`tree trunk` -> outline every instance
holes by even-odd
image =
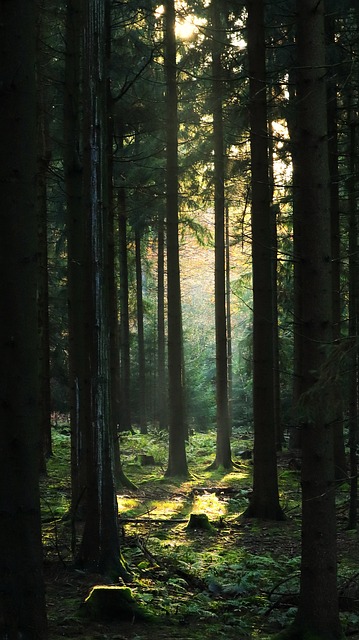
[[[220,3],[216,0],[212,0],[211,10],[212,16],[212,83],[213,117],[214,165],[214,200],[215,222],[215,325],[216,359],[216,419],[217,425],[216,456],[211,468],[222,467],[229,470],[232,466],[230,440],[230,428],[228,398],[228,370],[227,347],[226,307],[225,290],[225,194],[224,190],[225,174],[225,162],[222,97],[223,91],[223,72],[221,56],[222,52],[224,31],[221,27],[221,14]]]
[[[277,451],[281,451],[283,443],[283,431],[281,421],[281,402],[280,365],[279,332],[278,301],[278,248],[277,225],[277,214],[279,207],[274,201],[275,176],[274,171],[274,156],[272,117],[269,113],[268,117],[269,137],[268,135],[269,180],[270,201],[271,213],[271,243],[273,255],[272,262],[272,298],[273,320],[273,383],[274,405],[274,417]]]
[[[359,302],[358,296],[359,286],[359,255],[356,185],[358,181],[358,136],[357,132],[358,122],[354,105],[350,105],[348,110],[349,138],[349,173],[350,177],[348,181],[349,203],[349,222],[348,226],[349,250],[349,338],[350,342],[349,349],[348,415],[349,419],[350,475],[350,500],[349,507],[348,528],[354,530],[357,526],[358,476],[357,450],[358,444],[358,350],[357,338],[358,334]]]
[[[283,519],[283,513],[279,501],[276,460],[276,435],[274,405],[273,340],[272,265],[273,257],[269,187],[267,112],[265,56],[264,6],[262,0],[251,0],[247,3],[248,15],[247,23],[248,43],[248,57],[250,80],[250,126],[252,190],[252,261],[253,293],[253,401],[254,423],[254,459],[253,494],[244,516],[266,519]]]
[[[164,304],[165,300],[164,277],[164,229],[163,220],[159,219],[158,242],[158,256],[157,260],[158,266],[157,270],[158,274],[157,291],[157,410],[159,426],[160,430],[168,429],[167,391],[167,382],[165,362],[165,313]]]
[[[299,607],[290,637],[300,638],[314,637],[319,640],[336,640],[342,637],[339,616],[337,587],[336,528],[333,446],[333,407],[331,377],[335,372],[330,368],[335,366],[335,352],[329,359],[328,349],[332,341],[332,306],[331,237],[329,199],[329,174],[327,128],[325,44],[324,29],[324,0],[297,0],[297,44],[298,60],[297,107],[298,139],[298,181],[296,185],[299,213],[294,233],[300,233],[302,253],[298,257],[301,263],[302,297],[300,326],[303,333],[303,390],[301,404],[303,424],[302,431],[302,552]]]
[[[335,69],[327,80],[327,103],[329,170],[330,174],[330,198],[331,232],[332,272],[332,298],[333,320],[333,341],[339,346],[341,339],[341,309],[342,305],[341,296],[341,290],[340,223],[339,182],[339,174],[338,163],[339,159],[338,140],[338,114],[336,72]],[[335,421],[334,436],[335,477],[338,481],[347,479],[347,466],[343,430],[343,411],[342,402],[338,399]],[[325,22],[327,41],[327,48],[330,52],[335,46],[336,21],[329,11]],[[330,69],[333,61],[329,58],[327,62]]]
[[[37,148],[38,156],[37,191],[38,233],[39,256],[38,305],[39,341],[40,410],[40,417],[42,441],[40,465],[42,473],[46,473],[46,461],[52,454],[51,413],[50,364],[49,305],[48,258],[47,223],[47,174],[51,157],[45,83],[45,69],[48,62],[48,58],[43,49],[44,30],[43,25],[43,14],[39,17],[37,31]]]
[[[45,597],[42,569],[42,553],[40,503],[38,482],[41,436],[39,427],[38,328],[37,301],[37,219],[35,207],[36,157],[36,114],[35,75],[36,5],[32,0],[2,3],[0,31],[0,76],[2,80],[0,107],[0,135],[2,150],[0,166],[1,200],[0,269],[0,297],[3,311],[0,315],[1,355],[0,376],[0,421],[1,427],[0,474],[0,637],[9,639],[46,640],[47,632]]]
[[[66,197],[66,222],[68,263],[67,268],[69,352],[70,419],[71,429],[71,509],[73,518],[84,514],[86,499],[85,437],[87,424],[89,419],[89,380],[86,336],[87,332],[86,301],[85,293],[86,285],[85,260],[85,216],[82,204],[82,181],[83,175],[80,113],[81,103],[81,78],[80,67],[82,55],[81,39],[82,19],[82,0],[68,0],[66,12],[66,37],[64,103],[64,166]]]
[[[130,346],[129,311],[128,301],[129,297],[128,271],[127,252],[127,226],[126,203],[126,195],[124,186],[120,186],[118,192],[118,220],[119,242],[119,260],[120,282],[120,406],[120,431],[132,431],[131,418],[131,379]],[[122,141],[122,135],[120,132],[120,137]]]
[[[301,430],[301,419],[298,408],[298,403],[302,393],[303,378],[302,374],[303,368],[303,335],[301,326],[302,310],[302,294],[303,288],[301,270],[301,262],[300,257],[303,253],[301,236],[298,230],[298,224],[300,224],[300,212],[298,204],[298,191],[296,187],[298,180],[299,163],[298,158],[298,146],[297,139],[298,133],[296,107],[296,90],[295,88],[297,80],[295,63],[293,63],[289,78],[289,106],[288,110],[287,123],[290,139],[292,166],[293,193],[292,197],[293,219],[293,227],[297,230],[293,237],[293,258],[294,262],[293,269],[294,307],[293,328],[293,378],[292,401],[293,409],[291,429],[289,435],[289,450],[296,450],[301,448],[302,433]]]
[[[227,352],[228,374],[228,410],[229,414],[230,436],[232,432],[233,418],[233,360],[232,337],[231,310],[231,284],[230,271],[231,267],[230,256],[230,229],[229,208],[227,204],[226,208],[225,229],[225,260],[226,268],[225,266],[226,280],[226,315],[227,337]]]
[[[178,226],[178,144],[177,140],[178,128],[176,62],[175,17],[174,0],[166,0],[164,4],[165,8],[165,63],[166,85],[166,135],[167,139],[166,158],[166,209],[167,231],[167,292],[168,314],[168,363],[169,385],[169,458],[166,476],[187,476],[188,472],[185,445],[183,382],[182,377],[182,337],[181,302]]]
[[[87,216],[86,235],[88,350],[90,381],[91,414],[86,433],[86,469],[87,505],[85,525],[78,559],[80,564],[86,568],[112,575],[126,575],[120,552],[117,505],[113,474],[113,448],[111,422],[110,381],[111,363],[109,347],[110,343],[108,253],[108,150],[106,83],[106,3],[102,0],[89,0],[85,12],[84,45],[84,189]]]
[[[138,378],[139,392],[138,396],[139,406],[139,418],[140,430],[142,434],[147,433],[146,391],[146,366],[145,353],[144,332],[143,309],[142,280],[141,244],[141,238],[139,230],[136,227],[135,232],[136,271],[136,289],[137,311],[138,352],[138,362],[139,374]]]

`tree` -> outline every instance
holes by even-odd
[[[231,428],[229,415],[228,396],[228,369],[227,346],[226,304],[225,291],[225,231],[224,227],[225,211],[225,158],[223,124],[223,76],[222,59],[224,30],[221,26],[221,11],[219,2],[212,0],[211,8],[212,16],[212,78],[213,112],[214,169],[214,199],[215,221],[215,311],[216,353],[216,412],[217,424],[216,457],[211,467],[215,468],[221,466],[227,469],[232,467],[230,440],[230,434]]]
[[[303,391],[301,399],[303,420],[302,433],[302,550],[299,606],[293,627],[284,636],[288,638],[324,640],[338,640],[342,635],[339,618],[337,585],[336,532],[333,445],[333,389],[330,382],[336,365],[335,354],[330,354],[332,331],[331,231],[330,224],[326,89],[325,39],[324,32],[324,0],[297,0],[297,139],[298,181],[296,185],[298,210],[301,214],[296,220],[294,234],[300,234],[302,251],[297,258],[301,264],[302,297],[300,326],[303,332]]]
[[[331,243],[332,267],[332,302],[333,324],[333,341],[339,345],[341,338],[341,314],[342,304],[341,281],[341,254],[340,207],[339,181],[338,112],[338,83],[336,78],[335,65],[337,56],[335,54],[337,48],[335,40],[336,22],[335,16],[329,10],[328,1],[326,1],[326,16],[325,23],[327,64],[333,70],[327,82],[327,108],[328,130],[328,151],[330,178]],[[336,422],[334,432],[335,475],[338,480],[344,480],[347,476],[347,467],[345,451],[343,428],[343,416],[342,403],[338,401]]]
[[[168,407],[166,387],[165,336],[165,288],[164,281],[165,259],[164,253],[165,251],[165,242],[163,217],[160,212],[157,248],[157,335],[157,409],[159,428],[163,430],[168,428]]]
[[[174,0],[165,0],[165,63],[166,85],[166,209],[167,235],[167,292],[168,314],[168,364],[169,386],[169,455],[168,466],[166,476],[186,476],[188,472],[185,445],[184,405],[182,359],[182,336],[181,301],[178,225],[178,131],[176,61],[175,14]]]
[[[46,80],[45,71],[49,56],[43,42],[45,38],[46,24],[44,17],[43,6],[40,7],[37,28],[37,59],[36,63],[37,73],[37,143],[38,157],[37,190],[38,234],[39,257],[38,290],[39,351],[39,368],[41,396],[40,408],[41,418],[42,444],[41,461],[42,471],[46,473],[46,459],[52,455],[51,412],[50,365],[49,322],[49,294],[47,225],[48,211],[47,183],[49,166],[51,158],[51,153],[49,137],[49,119],[47,109]]]
[[[139,405],[139,416],[140,430],[143,434],[147,433],[147,418],[146,403],[147,399],[146,386],[146,367],[145,352],[144,329],[144,317],[143,303],[142,280],[141,237],[141,232],[137,226],[135,229],[135,249],[136,271],[136,285],[137,319],[138,347],[138,361],[139,373],[138,377],[139,391],[138,399]]]
[[[103,0],[90,0],[85,10],[84,33],[84,183],[86,222],[86,273],[87,355],[89,366],[90,415],[85,434],[86,454],[86,484],[87,504],[85,524],[78,558],[81,565],[107,574],[126,575],[120,552],[117,505],[113,474],[113,451],[110,391],[111,387],[110,328],[108,261],[108,150],[107,119],[106,22],[109,3]]]
[[[0,133],[3,151],[0,167],[0,177],[2,194],[0,256],[1,268],[0,293],[3,310],[0,316],[1,356],[0,379],[1,396],[0,407],[1,440],[0,455],[0,594],[1,609],[0,634],[2,638],[26,638],[30,640],[46,640],[47,629],[42,560],[40,505],[38,483],[40,442],[39,411],[37,284],[37,218],[35,206],[36,148],[35,50],[36,32],[36,7],[33,1],[15,0],[2,6],[0,34],[1,40],[0,64],[2,83],[0,107]]]
[[[257,517],[265,519],[283,519],[283,513],[279,503],[276,457],[276,429],[275,421],[273,365],[274,361],[273,333],[272,272],[273,253],[269,181],[266,83],[265,52],[264,7],[262,0],[250,0],[247,4],[248,15],[247,22],[249,79],[250,85],[250,141],[251,145],[252,229],[253,324],[253,401],[254,423],[254,451],[253,494],[245,514],[248,517]]]
[[[85,309],[86,274],[85,267],[85,230],[84,209],[82,205],[83,187],[83,157],[81,127],[81,75],[80,68],[82,52],[81,30],[83,25],[82,0],[67,0],[65,25],[66,41],[64,78],[64,168],[66,199],[67,272],[69,363],[69,382],[70,396],[69,401],[71,432],[71,465],[72,513],[73,517],[85,514],[86,486],[85,445],[84,436],[89,418],[89,408],[88,359],[86,355],[86,325],[87,321]]]
[[[132,431],[131,418],[131,406],[130,402],[131,392],[131,374],[130,351],[130,333],[129,302],[129,285],[128,262],[127,229],[126,194],[126,190],[124,185],[120,185],[118,189],[118,216],[119,248],[120,296],[120,431]],[[121,130],[119,136],[121,149],[123,145],[123,134]]]

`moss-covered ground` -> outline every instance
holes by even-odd
[[[167,459],[167,443],[164,435],[152,430],[149,435],[127,434],[121,436],[121,456],[125,474],[137,486],[136,490],[122,489],[118,494],[118,501],[122,551],[133,578],[129,586],[136,602],[149,613],[149,621],[87,616],[82,605],[92,587],[110,582],[99,575],[86,574],[75,567],[72,557],[74,538],[68,511],[70,500],[70,438],[67,424],[59,424],[54,431],[54,455],[48,462],[48,476],[41,481],[44,549],[50,640],[68,639],[163,640],[171,639],[198,640],[265,639],[289,625],[294,615],[297,602],[300,558],[300,478],[295,462],[285,453],[278,455],[280,496],[287,518],[286,522],[261,522],[241,518],[251,490],[252,462],[241,455],[252,449],[251,435],[238,431],[233,434],[232,446],[233,458],[238,465],[230,472],[224,470],[206,471],[214,458],[215,434],[194,433],[188,444],[189,480],[164,478]],[[339,583],[343,602],[342,621],[348,637],[359,640],[359,553],[357,532],[347,531],[348,486],[342,486],[338,492]],[[186,527],[192,513],[206,514],[212,528],[194,530]],[[141,466],[142,455],[153,456],[155,465]],[[76,542],[81,538],[81,523],[77,523]]]

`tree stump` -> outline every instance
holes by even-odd
[[[191,513],[189,521],[186,528],[188,530],[201,530],[213,533],[216,531],[212,524],[210,522],[207,515],[203,513],[197,514]]]
[[[136,602],[129,587],[101,585],[97,585],[92,588],[82,606],[83,612],[92,619],[97,620],[143,620],[150,621],[152,617],[141,605]]]

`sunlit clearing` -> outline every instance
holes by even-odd
[[[193,505],[192,513],[205,513],[210,519],[214,517],[220,517],[226,515],[227,511],[227,504],[223,500],[219,500],[218,496],[213,493],[205,494],[196,496]]]
[[[117,499],[118,511],[120,514],[124,514],[124,512],[131,512],[138,508],[138,507],[140,503],[138,499],[128,498],[129,497],[124,497],[117,495]]]

